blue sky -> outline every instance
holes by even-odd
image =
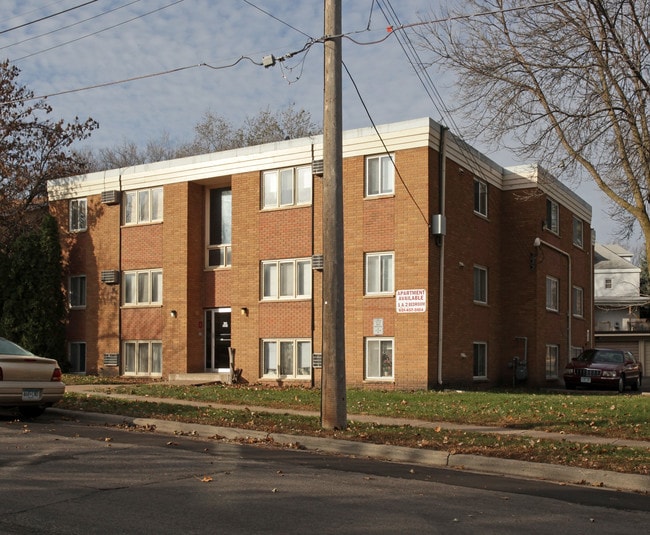
[[[20,82],[42,96],[134,78],[139,80],[48,97],[56,115],[68,119],[93,117],[101,126],[86,144],[96,149],[133,141],[142,145],[167,133],[173,142],[190,141],[194,128],[206,111],[225,117],[236,125],[265,108],[280,109],[292,104],[309,111],[316,123],[322,122],[323,47],[317,42],[306,51],[267,69],[257,64],[267,55],[282,57],[300,50],[323,33],[323,0],[2,0],[3,16],[0,28],[0,57],[9,59],[21,69]],[[444,117],[439,104],[432,101],[413,70],[394,35],[388,35],[386,16],[373,0],[345,0],[343,11],[343,33],[356,32],[343,41],[343,59],[360,93],[344,71],[343,117],[345,130],[369,126],[373,122],[380,124],[428,116],[458,131],[454,118]],[[589,184],[570,185],[593,206],[593,226],[600,242],[612,241],[614,228],[606,212],[605,197]],[[429,19],[438,0],[391,0],[393,11],[403,25]],[[448,108],[453,106],[454,93],[451,76],[431,71],[431,78]],[[508,153],[467,140],[498,163],[505,166],[521,163]],[[174,73],[146,78],[141,77],[178,69]]]

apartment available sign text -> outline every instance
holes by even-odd
[[[426,312],[426,290],[422,289],[413,289],[409,290],[396,290],[396,309],[397,313],[413,313]]]

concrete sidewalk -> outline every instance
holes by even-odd
[[[98,414],[52,408],[50,412],[56,412],[94,423],[129,423],[137,426],[154,427],[158,432],[206,437],[217,437],[229,440],[248,440],[292,446],[314,451],[380,459],[384,460],[468,470],[478,472],[572,484],[588,485],[635,492],[650,493],[650,476],[561,466],[473,455],[455,454],[441,451],[382,445],[335,439],[269,433],[249,430],[169,421]],[[631,440],[490,426],[483,426],[350,414],[347,420],[384,425],[407,425],[415,427],[466,431],[476,433],[496,434],[593,444],[639,448],[647,450],[650,464],[650,441]],[[102,387],[97,385],[66,385],[66,391],[133,400],[215,408],[319,417],[319,413],[311,411],[302,411],[251,406],[238,406],[164,398],[156,398],[104,392]]]

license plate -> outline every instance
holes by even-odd
[[[591,383],[591,377],[581,377],[581,382],[584,383]]]
[[[42,396],[42,389],[23,389],[22,394],[22,401],[39,401]]]

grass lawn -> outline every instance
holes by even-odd
[[[550,431],[650,441],[650,397],[630,394],[547,394],[524,392],[455,392],[416,391],[408,392],[352,390],[347,391],[348,427],[343,431],[321,430],[319,418],[264,412],[263,407],[320,411],[320,390],[303,388],[279,388],[251,385],[174,386],[163,383],[141,384],[134,382],[103,387],[102,391],[167,399],[165,403],[144,402],[70,393],[57,406],[63,408],[119,414],[127,416],[157,418],[300,435],[304,434],[474,454],[650,475],[650,449],[593,445],[575,442],[540,439],[523,436],[506,436],[488,433],[472,433],[445,429],[444,422],[499,426],[513,429]],[[353,416],[360,414],[442,422],[439,426],[427,428],[410,425],[383,426],[357,422]],[[176,399],[233,405],[233,409],[220,409],[173,404]],[[72,385],[79,381],[92,382],[92,378],[66,376],[63,381]],[[259,407],[252,411],[241,407]]]

